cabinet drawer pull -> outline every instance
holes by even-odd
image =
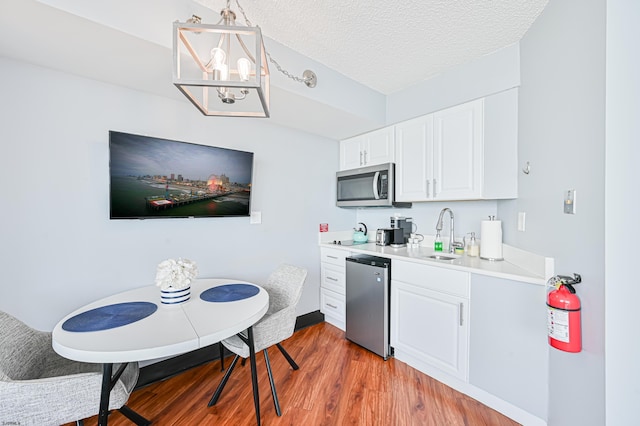
[[[325,277],[329,280],[333,281],[338,282],[338,279],[330,276]]]
[[[462,326],[463,326],[463,303],[459,303],[459,325]]]
[[[336,256],[327,255],[328,258],[335,259],[337,260],[339,258]]]
[[[334,309],[337,309],[337,306],[329,303],[326,303],[326,306],[328,306]]]

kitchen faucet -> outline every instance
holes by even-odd
[[[443,216],[446,211],[450,212],[449,213],[450,219],[450,225],[449,248],[449,253],[454,253],[454,249],[455,245],[454,240],[454,215],[451,209],[445,208],[441,210],[438,221],[436,227],[436,231],[439,235],[443,228]]]

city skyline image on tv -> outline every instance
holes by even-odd
[[[110,219],[142,219],[149,218],[249,216],[253,163],[253,153],[249,152],[139,135],[109,131],[110,165]]]

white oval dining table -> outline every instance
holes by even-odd
[[[268,293],[262,288],[254,284],[240,280],[211,278],[195,280],[191,286],[191,297],[188,301],[174,305],[163,305],[160,301],[160,289],[155,286],[145,286],[113,295],[88,304],[65,316],[55,327],[52,333],[52,345],[54,350],[63,357],[78,361],[103,364],[103,375],[98,422],[100,426],[107,425],[109,397],[111,389],[122,371],[113,376],[113,365],[175,356],[214,344],[244,331],[250,344],[253,392],[257,421],[260,425],[259,401],[252,327],[266,313],[269,303]],[[146,317],[124,325],[93,331],[75,331],[63,326],[67,321],[90,311],[121,304],[128,304],[142,301],[144,305],[155,304],[158,308]],[[219,301],[208,301],[201,298],[202,293],[215,287],[236,285],[255,286],[254,294],[239,300]],[[138,424],[151,424],[148,420],[124,405],[121,412]]]

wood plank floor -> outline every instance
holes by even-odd
[[[294,372],[276,348],[269,351],[279,399],[282,409],[282,417],[276,417],[262,354],[257,355],[262,424],[267,425],[463,425],[511,426],[519,424],[497,412],[392,358],[385,362],[379,357],[346,340],[343,332],[327,323],[320,323],[297,332],[283,344],[301,368]],[[249,362],[244,366],[238,364],[216,406],[208,408],[207,403],[223,375],[218,360],[187,371],[177,376],[137,390],[130,397],[128,405],[157,425],[256,425],[252,394]],[[131,426],[131,422],[117,411],[109,416],[109,425]],[[95,417],[84,421],[87,426],[98,424]],[[227,367],[232,358],[227,358]]]

